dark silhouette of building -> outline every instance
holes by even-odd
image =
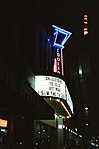
[[[32,12],[33,8],[31,8],[31,6],[28,2],[24,2],[24,4],[20,1],[12,1],[8,2],[2,2],[2,5],[0,7],[1,12],[0,35],[0,47],[1,51],[0,58],[0,146],[11,149],[24,148],[29,148],[29,149],[33,147],[34,135],[34,120],[37,119],[54,119],[54,110],[45,102],[43,98],[38,95],[30,85],[26,78],[30,75],[32,76],[32,79],[34,79],[34,53],[32,44],[34,44],[34,27],[32,27],[33,22],[31,21],[34,16],[36,16]],[[33,3],[31,5],[35,7]],[[28,13],[25,12],[28,11]],[[29,14],[29,19],[28,17]]]

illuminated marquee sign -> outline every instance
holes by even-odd
[[[68,89],[66,85],[66,99],[67,103],[70,108],[73,114],[73,103],[70,95]]]
[[[54,59],[54,62],[53,71],[59,73],[60,74],[61,72],[63,76],[64,75],[63,66],[63,53],[62,49],[64,48],[64,45],[68,39],[71,35],[72,33],[63,29],[60,28],[54,25],[52,25],[53,30],[54,28],[53,40],[52,44],[56,51],[56,55]]]
[[[34,90],[41,96],[46,97],[53,97],[60,98],[66,100],[66,101],[72,112],[73,114],[73,103],[67,87],[65,83],[66,82],[61,79],[56,77],[48,76],[44,76],[38,75],[36,76],[35,77],[35,86]]]
[[[45,96],[54,97],[61,98],[66,100],[65,84],[65,82],[61,79],[55,77],[49,76],[35,76],[35,91],[41,96]]]
[[[61,79],[56,77],[48,76],[37,75],[36,77],[35,75],[35,88],[34,88],[37,93],[41,96],[46,97],[53,97],[60,98],[66,100],[66,101],[72,112],[73,114],[73,103],[67,87],[65,83],[66,82]]]

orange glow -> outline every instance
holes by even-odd
[[[84,17],[88,17],[88,15],[84,15]]]
[[[88,18],[84,18],[84,20],[88,20]]]
[[[69,112],[63,102],[61,100],[61,104],[68,114],[67,118],[70,118],[71,116]]]
[[[7,120],[0,119],[0,127],[7,127]]]
[[[87,35],[88,33],[88,15],[84,15],[84,35]]]
[[[86,29],[84,32],[84,35],[87,35],[88,33],[88,31]]]
[[[88,24],[88,22],[84,22],[84,24]]]
[[[84,15],[84,20],[88,20],[88,15]]]
[[[84,31],[87,31],[88,29],[89,28],[84,28]]]

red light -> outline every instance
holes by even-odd
[[[59,71],[57,69],[57,64],[58,66],[57,61],[57,59],[55,57],[54,62],[53,71],[55,72]]]

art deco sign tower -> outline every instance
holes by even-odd
[[[53,72],[54,72],[64,75],[63,58],[63,53],[64,45],[67,41],[71,35],[72,33],[63,29],[60,28],[54,25],[52,25],[52,27],[54,31],[52,44],[55,51],[54,60]]]

